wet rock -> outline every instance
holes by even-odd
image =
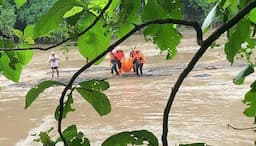
[[[212,75],[208,74],[200,74],[196,75],[192,76],[192,77],[199,78],[210,77]]]

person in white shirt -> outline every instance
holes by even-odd
[[[48,61],[49,61],[49,62],[51,66],[52,71],[52,75],[51,80],[53,79],[54,75],[54,70],[56,70],[57,76],[58,79],[59,77],[58,62],[60,59],[57,55],[56,56],[54,52],[51,52],[51,54]]]

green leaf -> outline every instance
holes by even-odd
[[[83,11],[83,7],[78,6],[74,6],[71,10],[68,11],[64,14],[63,18],[67,18],[75,15]]]
[[[249,28],[250,28],[250,22],[248,20],[244,19],[240,20],[242,21],[239,21],[236,27],[234,32],[233,32],[229,38],[228,42],[225,45],[225,52],[227,56],[228,61],[232,64],[234,60],[235,55],[241,50],[241,44],[245,42],[246,41],[251,42],[248,40],[252,39],[250,37],[251,32]]]
[[[43,16],[41,18],[36,24],[34,30],[34,36],[35,38],[40,37],[47,34],[48,33],[52,30],[58,27],[58,26],[63,19],[64,14],[75,6],[83,6],[81,2],[78,0],[58,0],[48,12]]]
[[[24,33],[24,41],[27,43],[32,45],[35,44],[34,37],[34,31],[35,25],[29,25],[25,28]]]
[[[254,10],[251,10],[250,14],[249,12],[249,17],[250,21],[256,24],[256,8],[252,9]]]
[[[116,14],[120,16],[119,17],[117,21],[118,23],[118,24],[114,26],[119,28],[116,33],[117,33],[118,38],[120,38],[130,31],[130,30],[134,28],[134,24],[138,24],[140,22],[140,18],[139,14],[140,10],[140,2],[138,1],[126,0],[122,0],[120,6],[119,10],[120,10],[118,14]]]
[[[256,81],[254,81],[251,85],[251,89],[247,92],[243,101],[243,103],[247,105],[247,107],[244,111],[244,114],[249,117],[256,117]]]
[[[26,65],[30,62],[33,56],[33,51],[31,50],[18,50],[20,51],[16,51],[16,53],[18,57],[21,64],[25,66]],[[21,48],[26,48],[31,47],[31,46],[25,43],[20,43],[19,46]]]
[[[240,85],[244,83],[245,77],[249,75],[254,72],[254,69],[253,65],[248,65],[245,69],[238,74],[233,80],[233,84],[234,83],[238,85]]]
[[[64,104],[63,111],[63,115],[62,119],[65,119],[68,113],[71,112],[75,111],[75,109],[71,107],[71,104],[73,104],[73,99],[72,94],[68,94],[68,96],[67,94],[68,98],[66,102]],[[59,118],[59,107],[60,109],[59,104],[57,108],[56,109],[55,114],[55,118],[58,122]]]
[[[167,59],[172,59],[176,54],[176,48],[177,46],[180,42],[181,37],[180,33],[176,30],[175,25],[171,24],[165,24],[163,25],[151,25],[144,29],[144,37],[148,40],[153,40],[153,43],[158,45],[157,46],[163,51],[167,49],[168,53]],[[154,19],[169,18],[169,14],[154,0],[150,1],[149,0],[146,6],[145,5],[144,11],[142,15],[142,20],[145,21]],[[156,14],[153,10],[153,9],[158,11]]]
[[[40,135],[40,139],[43,145],[46,146],[55,146],[55,142],[51,140],[51,139],[47,133],[45,132],[40,132],[39,137]]]
[[[90,146],[90,141],[86,138],[85,138],[83,133],[82,132],[78,132],[77,129],[76,125],[72,125],[70,126],[66,129],[64,130],[63,134],[65,138],[66,139],[69,146]],[[58,137],[57,142],[62,140],[59,138]]]
[[[99,91],[98,92],[98,88],[94,89],[95,88],[90,89],[86,89],[89,87],[87,86],[86,85],[84,89],[80,84],[81,88],[76,88],[76,89],[84,99],[88,101],[93,107],[100,115],[101,116],[105,115],[111,112],[111,106],[110,102],[105,94]]]
[[[97,24],[86,33],[79,37],[78,41],[78,45],[79,51],[82,55],[84,57],[91,61],[93,59],[105,50],[110,43],[110,35],[105,35],[107,28],[103,27],[104,24],[103,20],[99,20]],[[94,21],[95,17],[91,15],[88,14],[84,23],[80,30],[82,30],[88,26]],[[102,61],[104,59],[102,58],[101,60],[96,63],[98,63]]]
[[[216,14],[217,8],[220,3],[218,2],[211,10],[208,14],[203,23],[201,29],[202,27],[203,32],[207,32],[205,31],[208,30],[209,26],[212,24],[216,17]]]
[[[169,25],[166,24],[162,25],[153,25],[149,26],[145,29],[143,33],[144,33],[145,38],[149,38],[148,37],[153,39],[154,44],[158,44],[157,45],[162,51],[166,50],[168,51],[168,55],[167,59],[172,59],[176,54],[176,48],[177,46],[180,42],[181,36],[176,30],[174,27],[174,25]]]
[[[47,88],[51,87],[55,85],[60,85],[65,86],[65,84],[57,81],[52,81],[48,80],[50,81],[44,81],[40,83],[35,87],[29,90],[27,94],[26,95],[25,109],[27,109],[39,95],[41,93]]]
[[[22,72],[22,65],[19,63],[18,62],[17,58],[14,57],[14,56],[10,58],[9,57],[6,53],[3,53],[1,56],[0,61],[0,65],[3,72],[3,75],[7,78],[15,82],[18,82],[20,78],[21,70]],[[15,60],[12,60],[13,59]]]
[[[184,6],[184,4],[182,2],[178,1],[162,0],[158,0],[158,4],[159,2],[162,8],[163,8],[170,18],[181,19],[183,18],[182,13],[182,11],[181,11]]]
[[[14,0],[15,3],[18,10],[21,6],[22,6],[28,1],[26,0]]]
[[[1,40],[0,38],[0,48],[14,48],[15,46],[14,42],[10,40]]]
[[[146,130],[141,130],[139,131],[133,131],[129,132],[127,131],[116,134],[110,137],[106,140],[103,142],[102,146],[126,146],[130,144],[141,145],[145,143],[149,143],[146,145],[151,146],[159,146],[158,141],[155,135],[152,133]]]
[[[23,32],[17,29],[12,29],[12,30],[17,37],[21,40],[23,39]]]
[[[93,79],[94,80],[90,80],[79,83],[80,86],[85,89],[98,91],[102,91],[106,90],[110,87],[108,82],[103,80],[99,80]]]
[[[181,144],[178,146],[206,146],[206,144],[204,143],[195,143],[191,144]]]

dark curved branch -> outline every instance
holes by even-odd
[[[72,89],[71,92],[73,92],[72,85],[73,81],[72,83],[69,83],[65,88],[63,92],[65,91],[65,94],[62,93],[61,97],[59,101],[60,109],[59,108],[60,112],[60,113],[58,121],[58,132],[60,136],[63,141],[65,146],[68,146],[67,142],[65,138],[62,133],[61,125],[63,117],[64,103],[64,98],[68,89]],[[84,34],[92,28],[100,19],[104,14],[111,4],[112,2],[112,0],[109,0],[109,1],[96,18],[87,28],[76,36],[77,37],[78,37]],[[48,50],[52,48],[56,47],[66,42],[72,38],[69,38],[59,43],[45,49],[42,50]],[[38,49],[41,50],[43,49]],[[18,50],[20,50],[19,48]]]
[[[227,127],[230,128],[237,130],[256,130],[256,127],[251,127],[243,128],[239,128],[235,127],[230,124],[227,124]]]
[[[169,19],[165,19],[161,20],[153,20],[137,25],[129,32],[124,36],[115,42],[111,45],[104,51],[92,60],[79,69],[76,73],[74,73],[66,87],[64,89],[61,95],[59,103],[60,109],[60,114],[59,118],[58,129],[59,133],[61,133],[61,125],[63,113],[63,107],[64,99],[68,90],[71,88],[73,83],[78,76],[84,71],[99,60],[109,52],[111,51],[125,40],[137,31],[149,25],[156,24],[179,24],[194,27],[197,32],[198,40],[198,42],[202,42],[202,31],[198,24],[199,23],[194,22],[181,20]]]
[[[180,75],[175,84],[170,95],[166,106],[164,111],[163,120],[163,129],[162,138],[163,146],[168,146],[167,136],[168,132],[168,120],[170,111],[177,92],[178,92],[179,89],[182,83],[186,77],[191,71],[194,67],[195,65],[205,52],[210,46],[213,42],[217,40],[223,33],[231,28],[236,24],[246,15],[254,8],[256,7],[256,2],[255,0],[250,3],[243,9],[234,17],[225,24],[219,28],[214,32],[204,41],[202,43],[201,47],[191,60],[188,65],[183,71]]]

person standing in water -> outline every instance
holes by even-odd
[[[50,64],[52,72],[52,74],[51,81],[53,79],[55,70],[56,70],[57,76],[58,79],[59,77],[58,62],[60,59],[54,52],[51,52],[51,54],[48,60]]]
[[[114,70],[117,76],[118,74],[119,76],[118,67],[118,61],[116,57],[114,56],[113,52],[110,52],[110,59],[111,71],[112,77],[114,74]]]
[[[135,71],[138,76],[142,76],[143,74],[143,73],[142,69],[145,62],[145,58],[143,53],[140,51],[136,50],[136,51],[133,57],[134,61]]]

